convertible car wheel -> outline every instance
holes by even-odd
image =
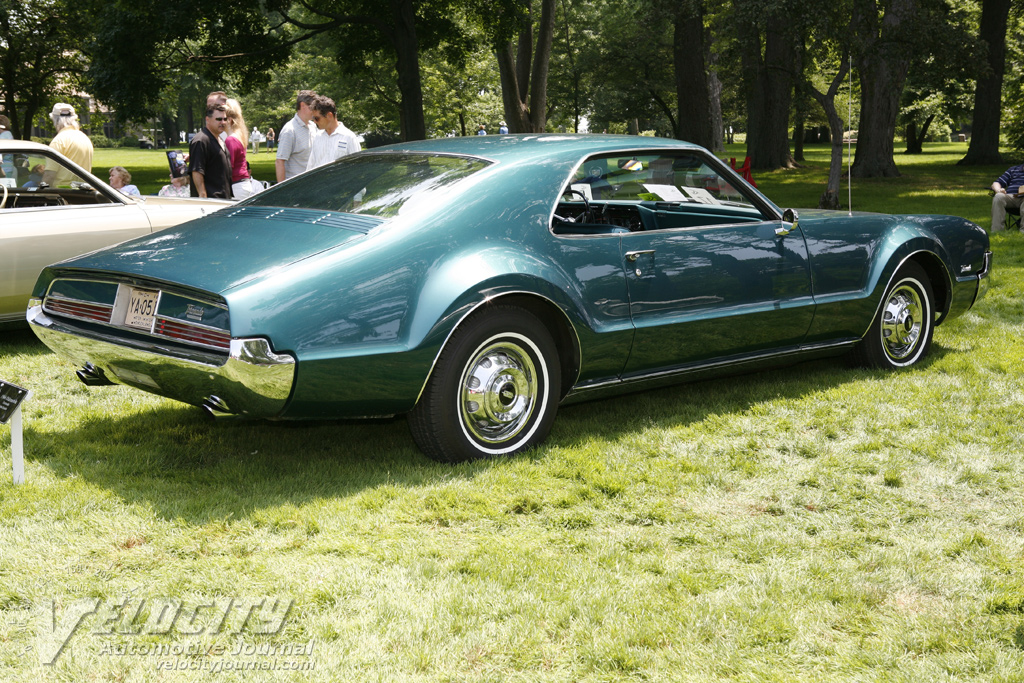
[[[934,328],[934,317],[933,292],[927,276],[923,269],[915,263],[907,263],[897,271],[892,284],[884,297],[880,309],[867,334],[855,351],[855,359],[862,365],[879,368],[898,368],[913,365],[926,355],[931,342]]]
[[[545,440],[554,419],[560,394],[557,351],[548,331],[536,317],[524,310],[509,306],[496,306],[467,320],[452,336],[440,356],[420,400],[408,417],[411,432],[418,446],[431,458],[445,463],[516,454]]]

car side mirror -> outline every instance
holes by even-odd
[[[792,209],[787,209],[783,212],[782,219],[782,224],[775,228],[775,234],[779,237],[783,237],[790,234],[793,230],[797,228],[798,222],[798,213]]]

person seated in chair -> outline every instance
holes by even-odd
[[[992,221],[991,232],[1004,230],[1007,208],[1019,209],[1024,201],[1024,195],[1021,187],[1024,182],[1024,163],[1010,168],[991,184],[991,189],[995,193],[992,200]]]

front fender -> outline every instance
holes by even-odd
[[[962,312],[963,288],[977,287],[977,277],[958,278],[957,273],[977,260],[979,271],[988,245],[987,235],[978,226],[959,218],[944,216],[891,216],[876,214],[855,214],[851,216],[833,213],[816,215],[800,221],[807,240],[812,272],[812,284],[816,305],[816,314],[807,338],[809,342],[862,337],[874,316],[886,288],[900,265],[909,258],[919,259],[932,279],[936,297],[936,308],[940,316]]]

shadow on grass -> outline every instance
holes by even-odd
[[[220,519],[246,519],[254,510],[287,503],[298,505],[318,498],[344,498],[384,484],[416,486],[451,476],[450,470],[430,461],[415,448],[404,419],[358,422],[277,422],[212,421],[196,408],[163,400],[155,407],[141,410],[128,417],[91,416],[61,432],[36,428],[29,421],[25,431],[26,458],[48,467],[57,477],[79,479],[111,492],[129,504],[137,503],[151,508],[159,517],[201,524]]]
[[[428,487],[474,477],[493,468],[507,465],[504,459],[451,466],[432,462],[417,449],[402,417],[379,421],[281,422],[212,421],[196,408],[154,398],[152,406],[142,406],[128,417],[89,416],[62,431],[27,425],[25,440],[28,459],[48,467],[57,477],[78,479],[115,494],[126,503],[143,505],[163,519],[177,519],[199,525],[224,519],[244,520],[260,509],[288,504],[299,506],[318,499],[344,499],[381,486]],[[876,373],[848,368],[838,360],[821,360],[764,372],[710,380],[562,407],[548,442],[523,457],[542,464],[553,448],[571,449],[583,442],[623,440],[646,428],[672,428],[700,422],[712,416],[743,413],[758,403],[801,397]],[[946,351],[935,346],[928,362],[940,359]]]
[[[862,369],[851,365],[842,358],[832,358],[795,364],[764,371],[732,375],[563,407],[560,411],[547,445],[571,447],[581,439],[600,437],[614,440],[645,427],[668,429],[699,423],[710,417],[742,413],[761,403],[780,400],[800,400],[812,394],[867,377],[887,378],[893,374],[888,371]],[[915,366],[915,370],[922,370],[939,361],[951,351],[933,342],[925,359]]]
[[[27,355],[44,355],[52,353],[35,335],[29,328],[21,325],[15,326],[9,325],[0,327],[0,355],[22,354]]]

